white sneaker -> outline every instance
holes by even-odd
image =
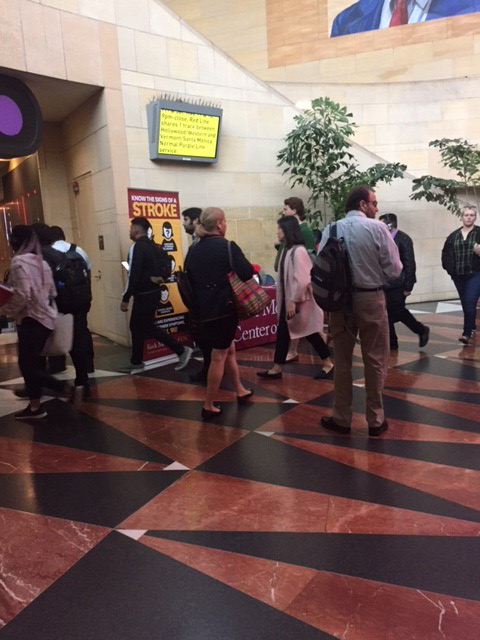
[[[179,357],[179,362],[175,369],[177,371],[183,370],[188,364],[193,354],[193,350],[191,347],[185,346],[183,351],[181,355]]]

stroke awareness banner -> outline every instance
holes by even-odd
[[[168,282],[161,285],[160,303],[156,313],[156,325],[171,335],[182,344],[191,344],[191,338],[185,326],[185,316],[187,310],[181,299],[173,272],[183,265],[184,259],[182,237],[182,228],[179,199],[179,194],[174,192],[138,189],[128,189],[129,218],[143,217],[147,218],[152,226],[155,242],[163,247],[174,260],[172,275]],[[146,340],[144,347],[144,361],[152,360],[171,355],[172,351],[156,340]]]

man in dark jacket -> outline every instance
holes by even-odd
[[[156,311],[160,301],[161,291],[158,281],[159,270],[158,268],[157,249],[152,239],[153,234],[151,225],[148,219],[140,217],[132,220],[130,231],[130,237],[133,242],[129,252],[129,273],[127,287],[123,295],[120,311],[127,312],[129,307],[129,301],[132,296],[134,300],[130,322],[130,329],[132,337],[132,348],[131,365],[120,370],[126,373],[131,373],[144,369],[143,352],[145,340],[152,338],[157,340],[165,345],[178,355],[179,362],[175,369],[180,370],[186,367],[192,355],[193,350],[187,346],[183,346],[166,332],[155,326],[155,319]]]
[[[397,216],[392,213],[382,215],[379,219],[387,225],[398,248],[403,270],[401,276],[386,288],[386,297],[390,336],[390,350],[398,351],[398,339],[393,325],[397,322],[403,322],[411,331],[419,336],[419,347],[423,348],[428,343],[430,328],[418,321],[405,306],[406,299],[411,293],[416,280],[416,265],[412,239],[408,235],[397,228]]]
[[[442,265],[452,278],[459,294],[464,314],[464,322],[463,331],[459,341],[468,346],[475,333],[476,327],[477,304],[480,296],[480,227],[475,224],[477,212],[475,207],[468,206],[463,209],[462,216],[462,227],[453,232],[448,236],[442,251]]]

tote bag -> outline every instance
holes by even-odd
[[[233,264],[230,240],[228,244],[229,259],[231,271],[228,275],[228,279],[232,290],[234,304],[238,315],[240,319],[246,319],[256,316],[270,304],[271,300],[269,296],[259,284],[252,278],[246,281],[242,281],[235,272]]]
[[[59,356],[68,354],[71,351],[73,343],[73,315],[58,313],[55,322],[55,327],[47,340],[41,353],[42,356]]]

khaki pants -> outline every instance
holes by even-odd
[[[352,360],[356,336],[359,335],[365,371],[366,403],[366,418],[369,427],[378,427],[384,422],[383,391],[387,368],[389,351],[388,346],[388,323],[384,290],[370,292],[353,292],[353,313],[348,315],[337,312],[330,313],[331,330],[334,343],[335,368],[334,373],[334,388],[335,392],[333,414],[333,419],[342,426],[350,427],[352,418]]]

